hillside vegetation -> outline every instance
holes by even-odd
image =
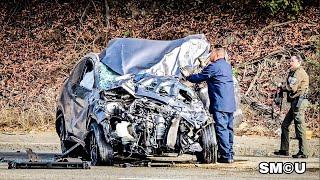
[[[190,34],[203,33],[212,44],[221,43],[227,48],[231,61],[240,84],[243,100],[242,108],[245,114],[245,120],[246,126],[241,129],[240,134],[274,135],[279,127],[286,109],[275,112],[281,115],[272,120],[270,114],[270,108],[272,104],[272,95],[277,83],[284,80],[288,67],[288,58],[293,54],[302,54],[306,60],[304,64],[310,76],[311,84],[311,98],[312,105],[307,113],[307,119],[308,127],[315,132],[319,133],[320,71],[319,48],[320,25],[319,21],[320,13],[316,6],[307,5],[295,16],[287,16],[285,12],[280,11],[272,15],[257,6],[251,1],[244,1],[238,4],[227,1],[197,1],[193,0],[161,1],[108,1],[109,12],[102,0],[58,1],[25,0],[21,1],[0,2],[0,40],[0,129],[5,130],[29,130],[36,129],[41,130],[52,129],[55,118],[55,103],[59,89],[72,68],[79,59],[88,52],[99,52],[106,47],[109,40],[118,37],[129,37],[164,40],[170,40],[184,37]]]

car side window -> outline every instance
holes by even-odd
[[[85,88],[89,90],[92,90],[93,89],[94,81],[94,71],[93,64],[89,59],[86,63],[82,72],[83,72],[80,80],[80,86]]]
[[[93,65],[93,63],[88,59],[86,59],[81,61],[76,65],[71,74],[70,77],[68,84],[68,88],[70,93],[77,96],[81,96],[84,95],[85,92],[92,90],[94,82],[94,78],[91,76],[94,76]]]
[[[81,77],[83,68],[85,64],[85,61],[82,61],[78,63],[73,70],[71,76],[70,74],[70,78],[69,83],[70,87],[75,85],[78,84],[80,77]]]

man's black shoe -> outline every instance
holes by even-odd
[[[232,159],[220,158],[219,160],[218,158],[218,163],[232,163],[235,161]]]
[[[306,155],[300,152],[299,151],[296,155],[292,155],[293,158],[308,158],[308,155]]]
[[[289,152],[285,150],[278,150],[280,151],[275,151],[274,154],[277,155],[289,156]]]

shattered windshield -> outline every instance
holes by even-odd
[[[111,69],[102,63],[100,62],[98,62],[99,79],[99,85],[101,88],[106,90],[106,89],[110,88],[113,82],[116,81],[116,77],[119,77],[119,75]]]

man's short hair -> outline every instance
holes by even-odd
[[[214,45],[215,50],[216,49],[221,48],[223,48],[222,45],[218,44]]]
[[[225,55],[225,49],[221,46],[216,46],[218,47],[215,46],[213,50],[214,51],[219,54],[221,55],[221,54]]]

